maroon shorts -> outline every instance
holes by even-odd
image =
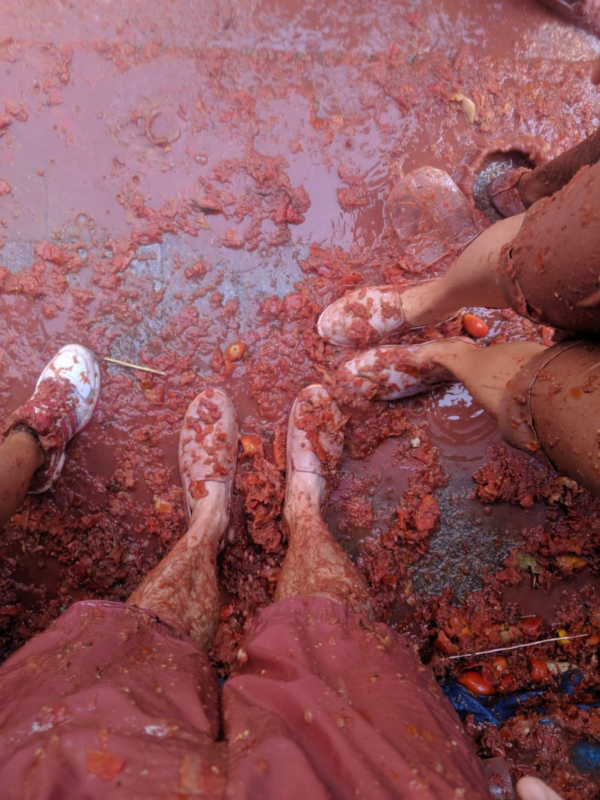
[[[385,626],[371,622],[324,598],[284,600],[260,613],[239,654],[240,670],[227,681],[221,693],[207,658],[190,640],[145,611],[106,601],[78,602],[39,636],[29,642],[0,668],[0,796],[5,800],[58,800],[106,798],[172,800],[215,797],[288,800],[339,798],[439,800],[489,798],[484,774],[458,719],[427,668],[422,665],[408,643]]]
[[[540,323],[577,333],[600,334],[600,161],[592,166],[582,168],[569,183],[557,192],[534,203],[526,213],[521,229],[514,239],[503,248],[500,263],[499,283],[507,304],[520,314]]]
[[[571,477],[595,495],[600,497],[600,342],[572,339],[555,345],[545,350],[525,364],[508,384],[504,393],[498,422],[505,439],[514,446],[531,453],[544,463]]]

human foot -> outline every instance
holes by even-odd
[[[179,468],[184,491],[187,520],[193,520],[201,499],[206,498],[201,505],[204,509],[208,503],[211,507],[211,514],[216,514],[224,527],[229,517],[231,493],[236,470],[238,443],[238,426],[236,410],[230,398],[223,392],[217,389],[208,389],[199,394],[189,407],[182,425],[179,441]]]
[[[337,375],[337,382],[351,394],[377,400],[393,400],[400,399],[430,390],[435,387],[454,380],[452,372],[440,362],[440,357],[447,356],[452,350],[461,348],[466,344],[477,346],[467,337],[456,337],[449,339],[437,340],[418,345],[393,345],[374,348],[360,353],[341,367]]]
[[[392,333],[400,331],[405,325],[405,317],[400,290],[390,286],[378,286],[354,290],[328,306],[319,318],[317,325],[319,336],[334,344],[366,346]]]
[[[522,213],[526,210],[523,200],[520,193],[519,184],[524,174],[531,172],[531,168],[521,167],[516,169],[510,170],[500,175],[491,182],[488,188],[488,195],[489,201],[495,210],[504,218],[513,216]]]
[[[347,421],[335,402],[324,387],[320,385],[312,385],[302,390],[296,399],[289,418],[286,449],[287,471],[287,480],[285,506],[287,519],[292,507],[298,502],[307,502],[322,509],[326,498],[327,478],[334,474],[341,458],[344,438],[343,429]]]
[[[95,356],[89,349],[77,344],[69,344],[62,348],[44,369],[39,378],[33,396],[10,416],[5,436],[16,430],[25,430],[35,436],[44,454],[44,463],[32,478],[29,493],[41,493],[49,489],[58,479],[64,465],[66,447],[74,436],[85,429],[91,420],[99,399],[101,382],[100,366]]]
[[[388,199],[388,212],[405,251],[413,262],[424,268],[450,253],[459,254],[479,233],[472,208],[464,195],[445,172],[428,166],[410,172],[397,183]],[[327,307],[320,317],[317,324],[319,334],[325,339],[335,344],[366,347],[391,334],[428,324],[441,322],[448,318],[443,309],[436,313],[437,295],[435,289],[436,281],[428,281],[404,291],[390,285],[355,289]]]

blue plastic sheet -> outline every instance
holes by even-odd
[[[600,745],[586,741],[580,741],[571,748],[570,755],[571,759],[580,772],[590,774],[600,774]]]
[[[477,723],[487,722],[492,724],[499,725],[506,721],[517,713],[520,705],[526,701],[545,693],[541,690],[537,691],[519,692],[507,695],[488,697],[476,696],[460,684],[454,681],[446,681],[441,684],[444,693],[462,718],[471,713]]]
[[[546,693],[546,689],[518,692],[511,694],[487,697],[474,695],[459,683],[449,680],[441,683],[442,690],[462,719],[472,713],[476,723],[490,723],[494,725],[501,725],[517,713],[522,704]],[[600,745],[586,741],[579,741],[570,750],[571,760],[582,773],[600,773]],[[562,674],[554,691],[570,695],[583,678],[583,673],[578,669]],[[579,708],[587,709],[600,706],[600,698],[593,702],[585,704],[578,704]],[[543,706],[529,708],[542,716],[546,712]],[[551,719],[540,720],[549,724],[554,724]]]

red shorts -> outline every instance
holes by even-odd
[[[220,689],[207,657],[190,640],[148,613],[116,603],[93,601],[77,603],[43,633],[32,640],[0,667],[0,795],[3,800],[91,800],[98,798],[173,800],[220,797],[263,800],[347,798],[437,800],[489,798],[486,781],[456,714],[445,699],[428,669],[421,664],[409,644],[383,625],[373,623],[326,599],[285,600],[260,613],[240,652],[240,670]]]
[[[507,304],[520,314],[538,322],[565,330],[585,334],[600,334],[600,287],[598,282],[600,267],[600,161],[589,167],[584,167],[559,191],[534,203],[527,211],[521,228],[513,240],[504,246],[500,261],[499,283]]]

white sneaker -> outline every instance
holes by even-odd
[[[96,357],[89,349],[77,344],[69,344],[62,348],[44,369],[39,378],[33,396],[12,415],[8,429],[22,428],[32,431],[36,436],[45,454],[45,463],[34,476],[28,493],[36,494],[47,491],[59,477],[64,464],[66,447],[72,438],[87,427],[94,413],[100,396],[101,378],[100,366]]]

